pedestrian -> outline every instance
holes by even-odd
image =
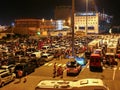
[[[25,83],[27,80],[27,72],[26,72],[23,83]]]
[[[61,76],[59,77],[63,78],[63,69],[60,65],[57,70],[57,76]]]
[[[54,63],[53,72],[53,78],[57,77],[56,76],[56,62]]]
[[[17,74],[18,73],[19,82],[21,82],[21,79],[23,75],[23,71],[22,70],[18,70]]]

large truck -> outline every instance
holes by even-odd
[[[102,60],[102,58],[100,54],[92,53],[90,57],[90,60],[89,65],[90,71],[94,71],[101,72],[103,71]]]

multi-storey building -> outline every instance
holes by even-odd
[[[87,29],[87,33],[103,33],[109,30],[110,28],[110,27],[112,16],[109,16],[105,14],[103,14],[96,12],[88,12],[87,14],[82,12],[78,12],[77,14],[76,12],[74,16],[75,20],[74,18],[75,26],[75,31],[81,31],[86,32]]]
[[[29,34],[33,35],[37,34],[37,32],[41,33],[41,35],[46,33],[47,35],[47,32],[53,29],[55,29],[55,24],[54,20],[49,20],[41,19],[43,20],[37,19],[19,19],[15,20],[15,27],[13,32],[19,34]]]

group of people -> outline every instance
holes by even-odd
[[[60,76],[62,79],[63,77],[63,71],[64,71],[62,67],[63,66],[59,66],[57,69],[56,63],[55,61],[53,69],[53,78]]]

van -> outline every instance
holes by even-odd
[[[5,70],[0,70],[0,87],[2,87],[6,84],[10,82],[15,80],[16,76],[14,73],[10,73],[9,71]]]
[[[36,90],[109,90],[109,89],[101,79],[87,78],[86,79],[74,80],[69,81],[67,80],[43,80],[39,82],[35,89]]]

